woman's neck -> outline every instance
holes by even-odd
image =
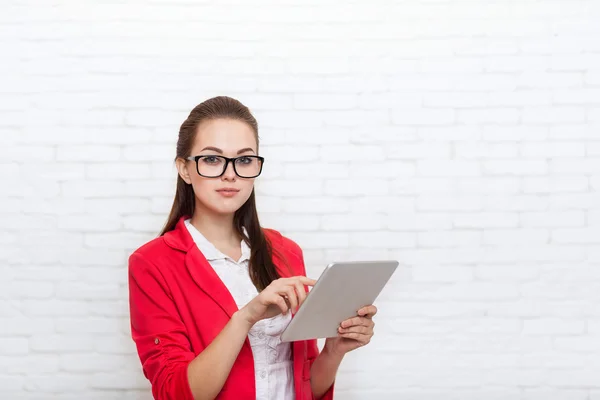
[[[233,214],[227,215],[217,215],[209,212],[198,210],[197,207],[190,221],[195,228],[198,229],[207,240],[216,245],[234,245],[239,244],[240,239],[237,232],[234,228],[233,223]]]

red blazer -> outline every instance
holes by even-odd
[[[230,293],[193,241],[181,217],[175,229],[143,245],[129,257],[129,284],[131,331],[142,365],[144,375],[151,382],[153,397],[158,400],[193,400],[187,377],[187,366],[221,331],[238,308]],[[253,354],[247,338],[217,399],[222,400],[255,400],[255,382]],[[294,342],[292,346],[296,400],[314,400],[310,383],[310,367],[319,353],[316,340]],[[306,275],[302,252],[298,245],[275,230],[264,229],[267,239],[286,259],[292,270],[292,275],[279,257],[272,258],[281,276]],[[333,400],[333,385],[322,399]]]

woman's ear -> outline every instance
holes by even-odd
[[[191,184],[191,180],[188,169],[188,161],[178,157],[176,160],[176,167],[178,171],[179,176],[188,184]]]

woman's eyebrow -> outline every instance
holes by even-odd
[[[223,150],[216,147],[210,146],[204,147],[201,151],[209,150],[214,151],[218,153],[223,154]],[[253,152],[255,151],[251,148],[243,148],[238,151],[237,154],[239,154],[250,151]]]

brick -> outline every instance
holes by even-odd
[[[481,197],[476,195],[470,196],[456,196],[441,198],[438,196],[423,195],[418,198],[416,204],[417,210],[432,211],[474,211],[482,209],[483,202]]]
[[[452,226],[452,216],[442,212],[436,213],[424,213],[422,212],[416,213],[412,211],[406,211],[404,212],[394,212],[396,213],[386,215],[386,227],[391,230],[406,231],[411,231],[420,230],[427,231],[432,229],[435,230],[449,230]]]
[[[318,213],[316,214],[325,213],[327,214],[332,213],[344,213],[350,211],[350,206],[349,201],[330,197],[308,197],[304,198],[281,198],[281,205],[282,211],[292,214],[293,213]]]
[[[29,344],[27,338],[19,337],[4,337],[0,342],[0,352],[5,355],[12,356],[17,355],[26,356],[29,352]]]
[[[449,158],[451,153],[451,148],[449,144],[438,143],[434,142],[421,142],[417,143],[409,143],[395,144],[390,146],[385,149],[386,156],[390,159],[438,159]]]
[[[95,159],[91,162],[86,164],[85,171],[86,176],[91,179],[97,179],[101,180],[108,179],[142,179],[150,177],[153,174],[149,163],[91,163],[99,160]]]
[[[29,346],[32,351],[43,353],[52,353],[85,352],[89,352],[93,350],[95,341],[93,337],[89,335],[61,334],[46,335],[36,334],[29,338]]]
[[[566,174],[570,175],[577,174],[585,174],[600,173],[600,158],[582,158],[569,158],[552,160],[550,166],[552,172],[556,174]],[[584,179],[581,176],[579,180]]]
[[[95,181],[91,182],[87,181],[71,181],[63,182],[61,186],[63,195],[67,197],[102,198],[108,198],[121,195],[125,192],[124,183],[116,180],[102,181]]]
[[[583,157],[585,154],[585,146],[583,143],[563,142],[555,142],[551,143],[546,143],[542,144],[538,143],[525,143],[521,144],[521,154],[525,157],[550,157],[554,158],[559,157]]]
[[[319,148],[316,146],[310,146],[287,145],[283,146],[263,146],[262,150],[262,154],[267,160],[277,162],[303,162],[307,163],[319,159]]]
[[[490,93],[486,103],[492,107],[512,107],[535,106],[550,106],[553,102],[552,92],[542,89],[530,90],[506,91],[508,92],[498,91]]]
[[[583,333],[584,329],[584,322],[575,320],[566,320],[546,318],[537,318],[539,319],[523,320],[523,334],[528,335],[575,335]]]
[[[593,138],[597,137],[597,127],[591,124],[561,124],[559,125],[551,126],[549,130],[549,137],[552,139],[569,139],[567,140],[580,139]],[[588,146],[592,143],[588,142],[587,141],[586,145]]]
[[[419,160],[417,163],[417,169],[418,175],[427,176],[442,176],[446,177],[477,176],[481,175],[481,169],[479,163],[473,161],[453,160]]]
[[[438,141],[442,140],[449,141],[478,140],[481,138],[481,128],[474,126],[469,126],[462,125],[458,126],[450,126],[428,127],[418,127],[418,134],[421,139],[427,141]]]
[[[331,196],[350,196],[348,197],[364,195],[368,193],[371,196],[388,195],[390,190],[388,181],[383,179],[370,179],[358,178],[356,179],[330,179],[324,182],[324,194]]]
[[[555,211],[549,212],[525,212],[521,214],[520,219],[522,226],[526,228],[542,228],[565,227],[583,227],[586,221],[584,212],[580,210],[574,210],[570,211],[557,212]]]
[[[398,125],[413,125],[417,126],[424,125],[445,125],[452,124],[456,121],[455,112],[454,110],[449,108],[445,109],[437,108],[435,109],[413,108],[406,107],[401,109],[396,109],[392,111],[392,123]]]
[[[535,126],[492,126],[484,126],[482,138],[485,140],[492,141],[544,141],[548,136],[549,127]]]
[[[354,232],[350,234],[350,245],[360,247],[389,248],[393,248],[416,247],[416,235],[411,233],[397,232],[383,232],[379,231],[377,232]]]
[[[580,336],[578,337],[564,337],[556,338],[554,342],[555,348],[560,351],[577,352],[583,352],[587,354],[589,352],[600,352],[600,342],[595,338],[587,336]]]
[[[573,228],[557,229],[553,230],[552,235],[552,241],[556,243],[600,243],[600,227],[591,227],[587,228],[583,227],[581,228]]]
[[[312,197],[322,195],[324,183],[321,181],[302,179],[304,180],[297,179],[293,180],[281,180],[263,181],[256,185],[255,188],[257,194],[269,196],[294,197]]]
[[[474,158],[513,158],[518,156],[518,146],[511,144],[495,144],[484,142],[472,142],[470,143],[457,143],[455,146],[455,153],[458,157],[471,159]]]
[[[91,215],[66,215],[58,220],[58,228],[64,230],[81,232],[82,231],[86,232],[109,231],[115,231],[120,229],[122,225],[121,219],[120,218],[108,215]]]
[[[484,109],[480,109],[458,110],[456,116],[456,121],[460,124],[473,124],[477,125],[486,124],[513,124],[519,122],[520,114],[519,110],[511,108],[486,108]]]
[[[326,110],[353,109],[358,107],[359,103],[359,99],[357,95],[345,94],[300,94],[293,96],[293,107],[297,109],[310,110]],[[269,104],[270,107],[271,102]]]
[[[261,224],[268,226],[277,226],[279,230],[300,232],[305,231],[312,231],[319,230],[321,224],[318,216],[297,214],[284,216],[279,213],[265,213],[261,219]]]
[[[46,316],[82,316],[86,315],[89,309],[88,305],[84,302],[59,300],[52,298],[54,299],[34,300],[23,300],[23,311],[26,316],[37,316],[41,317]],[[62,284],[59,284],[57,291],[60,296]]]
[[[123,153],[122,157],[125,162],[133,161],[170,161],[175,159],[175,149],[171,146],[147,144],[138,145],[127,145],[123,146]]]
[[[525,177],[523,180],[523,192],[528,194],[531,193],[552,193],[575,192],[586,192],[589,188],[588,178],[584,177],[567,176],[563,177],[554,176],[552,177]],[[555,170],[555,164],[551,164],[551,169]]]
[[[366,159],[371,160],[384,160],[384,149],[379,146],[372,146],[364,145],[360,146],[354,145],[336,145],[334,146],[321,146],[319,158],[326,162],[348,162],[361,161]],[[291,159],[288,161],[307,161],[305,160],[297,160]],[[302,152],[301,149],[291,151],[297,151]]]
[[[405,126],[401,127],[393,126],[382,126],[359,127],[351,129],[349,135],[349,140],[351,144],[384,144],[388,145],[391,142],[406,142],[415,141],[417,138],[416,133],[418,128]]]
[[[294,145],[298,144],[308,146],[312,145],[335,144],[349,144],[352,133],[350,133],[348,128],[327,126],[328,127],[306,129],[300,128],[291,128],[285,129],[282,133],[278,130],[275,134],[279,136],[280,143],[275,142],[271,137],[267,143],[283,145],[283,144]],[[261,137],[264,137],[264,128],[261,132]],[[360,131],[360,127],[352,130],[356,130]]]
[[[318,249],[341,248],[347,248],[349,244],[349,234],[345,233],[329,232],[325,233],[317,232],[294,232],[290,231],[286,235],[298,243],[301,247],[309,249]]]
[[[539,175],[546,174],[548,170],[548,163],[544,160],[530,159],[532,160],[520,159],[506,160],[500,160],[484,161],[482,169],[484,173],[495,175],[502,175],[506,174],[515,175]]]
[[[418,232],[418,243],[419,247],[462,247],[477,246],[481,244],[481,232],[460,231],[454,230],[447,232]]]
[[[460,108],[483,107],[487,106],[487,98],[486,94],[477,92],[433,92],[424,94],[422,103],[424,107],[428,108],[431,107],[453,107]],[[415,98],[415,95],[406,95],[410,98]],[[416,106],[420,104],[409,103],[408,106],[412,105]]]
[[[462,194],[515,194],[521,192],[521,186],[519,177],[491,177],[487,176],[485,177],[477,177],[471,178],[469,177],[457,179],[455,185],[456,190]]]
[[[56,160],[69,162],[76,161],[89,161],[93,162],[104,161],[115,161],[120,159],[121,155],[121,150],[119,146],[96,145],[92,146],[80,145],[58,145],[56,155]]]
[[[511,265],[478,265],[475,270],[475,275],[477,279],[485,280],[489,280],[497,282],[507,282],[520,281],[530,281],[538,278],[540,273],[540,268],[535,266],[521,265],[517,266]]]
[[[551,124],[568,123],[581,122],[585,121],[585,114],[583,109],[575,107],[560,107],[524,107],[522,117],[522,121],[527,124]]]
[[[387,215],[371,213],[369,214],[353,214],[351,219],[346,215],[341,214],[337,215],[324,215],[321,219],[321,228],[325,231],[351,231],[359,228],[362,230],[382,230],[386,228]],[[286,219],[290,217],[287,215]]]
[[[521,229],[517,230],[513,229],[508,229],[506,230],[498,230],[494,231],[490,230],[483,233],[483,243],[489,245],[523,244],[544,244],[549,242],[550,234],[546,229]]]
[[[516,299],[519,295],[517,288],[515,285],[503,283],[479,282],[465,282],[446,287],[435,293],[443,298],[462,300],[505,300]]]
[[[373,213],[389,213],[391,209],[395,212],[411,211],[415,209],[415,202],[413,198],[410,198],[398,196],[389,196],[386,195],[382,196],[355,197],[348,202],[349,209],[352,214],[363,213],[366,211]]]
[[[527,71],[519,74],[516,79],[516,84],[519,89],[530,89],[534,88],[549,89],[557,89],[576,88],[580,87],[583,81],[583,77],[581,73],[567,72],[545,72],[539,71],[531,72]]]
[[[414,266],[412,269],[412,277],[415,282],[452,282],[471,281],[473,278],[473,268],[462,266]]]
[[[517,213],[499,213],[488,212],[486,213],[455,213],[452,217],[452,226],[456,228],[516,228],[519,224],[519,217]]]

